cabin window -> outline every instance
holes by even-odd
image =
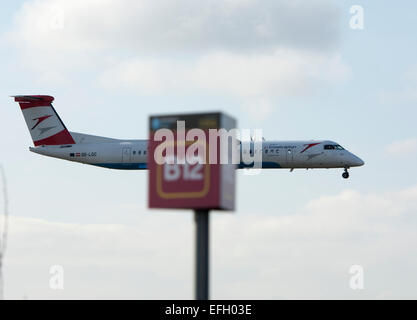
[[[269,150],[265,149],[265,153],[268,153],[268,151]]]
[[[133,151],[134,156],[136,153],[136,151]]]
[[[146,149],[143,154],[146,155]]]
[[[138,152],[139,156],[141,153],[140,149]]]

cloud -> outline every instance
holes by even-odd
[[[262,299],[281,298],[415,298],[417,255],[416,249],[417,237],[416,231],[417,185],[403,190],[364,194],[350,189],[335,195],[328,195],[312,200],[298,211],[284,215],[267,215],[262,213],[225,215],[212,215],[212,298]],[[192,220],[171,212],[164,214],[142,215],[136,224],[126,225],[82,225],[58,223],[30,218],[13,218],[11,222],[10,246],[6,260],[6,297],[18,297],[25,291],[30,298],[192,298],[193,262],[193,229]],[[65,271],[65,288],[61,293],[48,289],[49,265],[61,264]],[[363,265],[365,274],[365,291],[354,291],[349,288],[349,267],[355,264]]]
[[[200,2],[188,0],[167,1],[101,0],[38,0],[25,2],[15,16],[13,28],[7,32],[6,38],[18,48],[22,71],[32,70],[35,80],[44,83],[63,84],[76,83],[81,74],[94,74],[98,82],[106,88],[137,91],[141,94],[162,94],[173,93],[192,94],[196,91],[205,94],[231,97],[237,100],[249,114],[262,120],[272,112],[280,97],[306,95],[323,83],[330,85],[341,82],[349,76],[350,71],[336,49],[339,43],[340,7],[329,0],[318,0],[310,2],[283,0],[219,0]],[[263,112],[257,113],[257,108],[262,108]],[[260,100],[262,105],[253,107]]]
[[[144,93],[159,93],[169,91],[182,91],[209,90],[238,96],[249,97],[267,95],[294,95],[305,92],[307,87],[315,81],[329,82],[333,80],[342,80],[349,75],[349,70],[344,64],[339,56],[316,54],[296,51],[283,48],[275,50],[273,54],[258,55],[242,54],[236,54],[228,52],[218,52],[185,61],[180,61],[172,59],[136,59],[124,61],[103,73],[100,79],[103,85],[112,88],[120,86],[139,90]]]
[[[195,92],[227,95],[241,100],[246,110],[257,117],[263,118],[270,114],[275,98],[301,96],[308,94],[320,84],[325,84],[329,85],[333,82],[342,82],[350,76],[350,70],[339,55],[308,52],[283,48],[277,48],[273,53],[263,54],[245,54],[226,52],[217,52],[184,61],[172,59],[144,59],[140,58],[124,61],[103,72],[100,77],[100,82],[104,87],[112,89],[123,88],[144,94],[185,93],[195,93]],[[258,112],[261,107],[262,113]]]
[[[386,152],[391,155],[404,157],[402,156],[407,155],[408,155],[416,153],[417,149],[417,138],[410,138],[405,140],[397,141],[392,143],[386,147]]]
[[[190,0],[165,1],[161,0],[144,1],[124,0],[75,0],[70,2],[63,0],[26,1],[15,17],[16,26],[11,33],[17,41],[32,48],[45,49],[55,46],[61,50],[76,52],[87,50],[96,50],[120,48],[132,48],[143,53],[160,54],[164,52],[202,51],[228,49],[240,51],[264,49],[270,47],[274,48],[277,44],[293,47],[324,49],[334,46],[338,40],[339,9],[331,0],[318,0],[310,2],[283,0],[216,0],[204,2],[197,2]]]

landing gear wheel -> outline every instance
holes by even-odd
[[[349,173],[346,168],[345,170],[342,175],[342,176],[344,179],[348,179],[349,177]]]

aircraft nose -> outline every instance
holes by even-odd
[[[352,163],[351,166],[363,166],[365,164],[363,160],[356,156],[352,154],[352,161],[351,159]]]

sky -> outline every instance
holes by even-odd
[[[193,299],[194,225],[192,211],[148,210],[147,205],[147,171],[115,171],[45,157],[29,152],[32,142],[19,108],[9,95],[24,94],[44,94],[55,96],[54,106],[70,131],[127,139],[147,138],[147,117],[152,114],[221,110],[235,117],[241,129],[263,129],[264,138],[274,140],[325,139],[336,141],[365,161],[365,166],[351,169],[349,180],[341,179],[342,170],[266,170],[257,176],[238,171],[236,211],[211,213],[211,298],[219,299],[417,299],[417,274],[417,184],[416,180],[417,140],[415,121],[417,114],[417,43],[415,39],[417,4],[413,1],[392,2],[387,1],[285,0],[142,1],[124,0],[33,0],[0,2],[0,162],[6,171],[11,217],[4,267],[5,299]],[[364,284],[362,289],[352,290],[350,268],[356,264],[363,268]],[[64,274],[64,289],[51,288],[51,266],[61,266]],[[363,29],[351,29],[352,9],[355,4],[363,8]]]

